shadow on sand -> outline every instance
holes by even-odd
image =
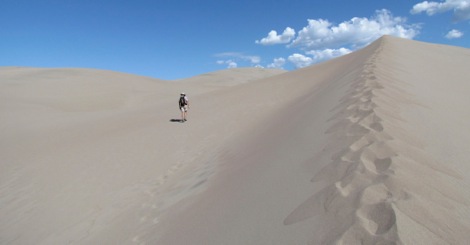
[[[170,119],[170,122],[180,122],[178,123],[184,122],[180,119]]]

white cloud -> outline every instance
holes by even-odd
[[[444,9],[444,5],[441,3],[435,2],[431,2],[425,1],[414,5],[411,11],[409,11],[413,14],[418,14],[422,12],[426,12],[430,16],[435,14],[438,12],[444,12],[449,10],[452,8]]]
[[[238,64],[235,62],[232,61],[228,62],[228,68],[237,68]]]
[[[327,60],[344,55],[353,52],[349,49],[345,48],[342,48],[338,49],[331,49],[317,50],[313,50],[306,52],[308,54],[312,56],[316,63],[317,62]]]
[[[248,56],[246,57],[252,64],[256,64],[260,63],[261,59],[259,56]]]
[[[245,55],[243,53],[233,52],[227,52],[223,53],[220,53],[215,55],[215,57],[226,58],[228,59],[220,60],[216,61],[217,64],[222,65],[227,64],[228,69],[229,68],[234,68],[238,67],[238,63],[241,62],[249,62],[251,66],[257,66],[261,62],[261,58],[259,56]]]
[[[305,53],[311,56],[308,56],[296,53],[293,53],[295,54],[289,56],[288,59],[291,63],[293,63],[296,68],[300,68],[308,66],[318,62],[327,60],[347,54],[352,52],[352,51],[346,48],[341,48],[339,49],[333,49],[315,50],[311,50]]]
[[[286,60],[285,59],[281,57],[282,58],[275,58],[272,63],[267,66],[269,68],[273,68],[282,69],[284,65],[286,62]]]
[[[330,48],[336,48],[348,46],[356,48],[366,45],[371,42],[384,35],[391,35],[410,39],[416,36],[419,32],[420,27],[417,25],[406,25],[406,18],[393,16],[390,11],[384,9],[376,11],[375,15],[370,18],[365,18],[355,17],[348,21],[343,22],[335,26],[327,20],[320,19],[316,20],[308,19],[308,26],[304,27],[298,34],[296,39],[292,41],[289,47],[298,47],[306,51]]]
[[[446,37],[448,39],[454,39],[459,38],[463,36],[463,33],[461,31],[454,29],[450,31],[446,34],[445,38]]]
[[[312,64],[313,64],[313,59],[309,57],[302,55],[303,54],[294,53],[294,54],[289,56],[288,59],[289,61],[295,65],[295,67],[300,68],[308,66]]]
[[[424,1],[413,6],[412,10],[410,12],[413,14],[418,14],[425,11],[427,15],[431,16],[435,14],[440,13],[451,11],[455,12],[453,17],[455,21],[460,21],[470,19],[470,0],[446,0],[443,2],[437,2],[433,1],[429,2],[428,1]]]
[[[237,68],[238,66],[238,65],[235,61],[231,60],[219,60],[215,62],[220,65],[227,65],[227,68]]]
[[[273,30],[269,32],[267,37],[263,38],[260,40],[256,40],[255,43],[265,45],[282,44],[289,43],[295,35],[295,30],[289,27],[288,27],[283,31],[282,35],[278,35],[278,33],[274,30]]]
[[[287,27],[282,35],[278,35],[276,31],[271,31],[266,38],[256,41],[256,43],[268,45],[269,44],[285,44],[289,48],[294,48],[302,50],[304,54],[294,53],[286,59],[298,68],[304,67],[314,63],[326,60],[347,54],[372,42],[384,35],[391,35],[411,39],[415,37],[419,32],[421,26],[416,24],[413,25],[407,24],[407,19],[403,17],[395,17],[389,10],[383,9],[377,10],[373,16],[369,18],[361,17],[355,17],[347,21],[342,22],[336,25],[328,20],[322,19],[308,19],[308,25],[304,27],[296,34],[292,28]],[[274,62],[267,67],[273,67],[280,66],[281,61],[278,57],[278,63]],[[287,62],[284,58],[282,62]]]
[[[298,68],[308,66],[318,62],[338,57],[352,52],[369,44],[384,35],[390,35],[408,39],[412,39],[419,34],[421,28],[421,24],[408,24],[406,17],[395,16],[386,8],[381,10],[376,10],[374,15],[370,17],[355,17],[337,24],[325,19],[308,19],[308,24],[296,33],[293,28],[287,27],[281,35],[274,31],[269,32],[268,36],[260,40],[254,41],[258,44],[268,45],[281,44],[285,44],[287,48],[296,49],[295,53],[285,58],[277,58],[267,67],[281,67],[288,61]]]

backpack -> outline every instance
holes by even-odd
[[[186,106],[187,105],[185,97],[183,96],[184,97],[180,97],[179,102],[179,106],[182,107]]]

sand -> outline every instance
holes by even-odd
[[[219,71],[176,81],[167,81],[114,72],[88,69],[56,69],[9,67],[0,67],[0,244],[465,244],[470,238],[470,170],[468,151],[470,143],[470,82],[470,50],[385,36],[361,50],[323,63],[290,72],[257,68],[244,68]],[[189,95],[190,107],[188,122],[179,123],[178,95],[183,91]]]

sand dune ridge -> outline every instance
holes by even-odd
[[[312,178],[312,182],[324,182],[328,185],[301,205],[285,219],[284,224],[289,225],[323,213],[325,222],[333,222],[328,226],[340,228],[330,230],[323,237],[321,244],[337,243],[342,244],[360,243],[365,244],[387,244],[432,243],[437,241],[455,243],[461,238],[467,237],[463,224],[459,224],[458,217],[451,221],[457,225],[457,229],[439,225],[439,221],[435,214],[453,205],[467,205],[468,201],[457,196],[449,196],[444,193],[456,193],[456,189],[441,182],[434,182],[427,178],[420,181],[413,181],[418,175],[434,176],[445,179],[461,179],[460,175],[436,162],[425,152],[416,139],[412,139],[413,132],[407,132],[399,125],[406,123],[400,116],[400,107],[409,106],[412,96],[403,90],[403,81],[398,77],[391,76],[385,72],[395,65],[387,56],[393,51],[386,43],[389,39],[381,38],[376,49],[359,70],[355,71],[357,77],[351,81],[349,91],[341,100],[341,106],[334,109],[338,112],[330,120],[334,124],[325,132],[333,139],[326,151],[334,151],[330,163],[323,168]],[[416,241],[406,236],[403,240],[401,229],[421,230],[420,238]]]

